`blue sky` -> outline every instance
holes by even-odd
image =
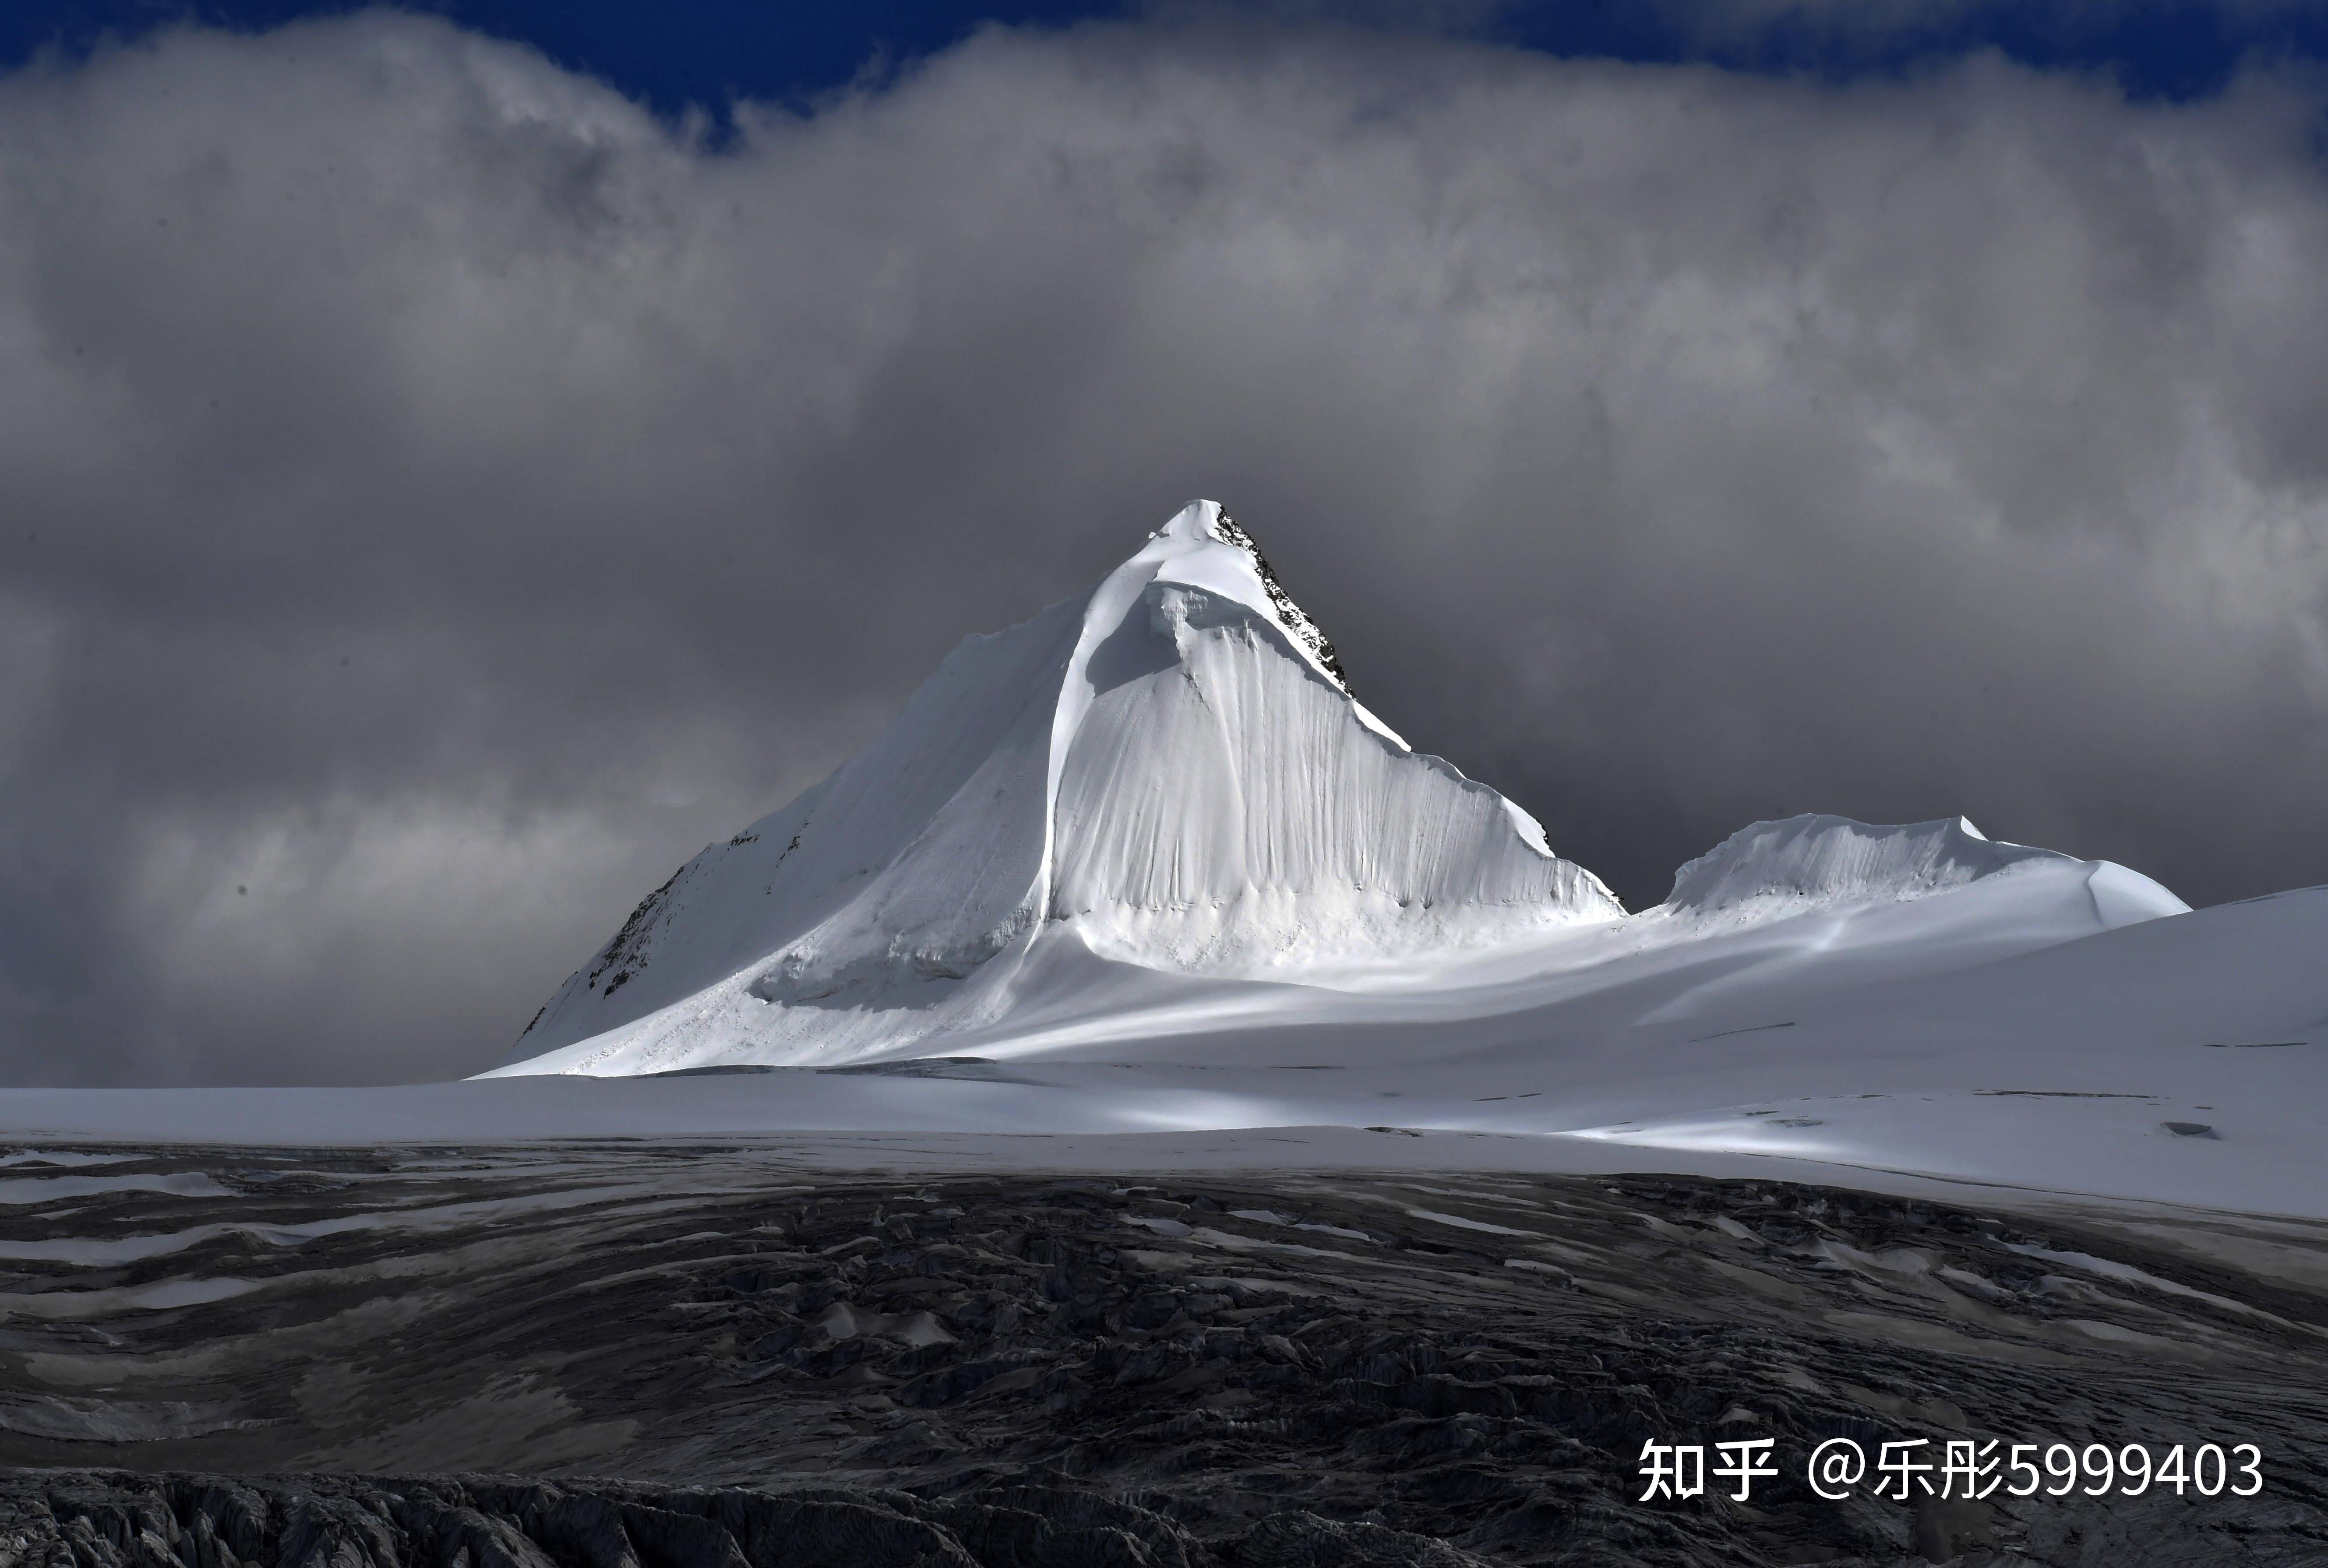
[[[2184,99],[2217,92],[2245,62],[2328,61],[2328,5],[2293,0],[1715,0],[1708,4],[1565,0],[1407,6],[1307,5],[1267,8],[1283,21],[1338,20],[1464,34],[1569,58],[1670,63],[1695,61],[1748,71],[1844,79],[1910,71],[1986,50],[2037,69],[2107,72],[2134,98]],[[667,116],[698,104],[718,116],[733,98],[798,100],[850,82],[862,71],[924,58],[953,44],[983,23],[1049,25],[1160,14],[1157,6],[1026,0],[972,5],[936,0],[862,0],[850,5],[745,4],[721,0],[424,0],[406,7],[538,48],[561,67],[599,78]],[[22,0],[0,14],[0,70],[51,51],[76,59],[102,41],[137,37],[179,21],[256,31],[299,18],[343,14],[361,6],[287,0]]]

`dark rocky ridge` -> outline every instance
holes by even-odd
[[[171,1154],[78,1168],[0,1216],[0,1460],[21,1468],[0,1480],[0,1563],[89,1567],[770,1568],[796,1563],[1298,1563],[1964,1562],[2321,1563],[2328,1553],[2328,1253],[2315,1226],[2167,1214],[1980,1211],[1777,1183],[1443,1176],[1195,1177],[1145,1185],[1015,1178],[831,1178],[758,1150],[607,1147],[497,1152]],[[2256,1441],[2266,1454],[2262,1496],[1823,1502],[1801,1478],[1811,1444],[1834,1435],[2148,1444]],[[1774,1436],[1783,1473],[1750,1501],[1637,1502],[1641,1442]]]
[[[1086,1563],[1178,1568],[1297,1563],[1477,1568],[1479,1560],[1444,1544],[1363,1523],[1337,1523],[1294,1510],[1267,1516],[1230,1540],[1203,1544],[1162,1514],[1086,1489],[1036,1485],[979,1488],[961,1497],[927,1498],[887,1488],[667,1490],[614,1483],[577,1486],[474,1478],[264,1478],[61,1472],[17,1481],[0,1495],[0,1557],[29,1568],[1080,1568]]]

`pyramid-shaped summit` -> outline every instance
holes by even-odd
[[[729,1063],[793,1064],[929,1053],[933,1036],[972,1038],[1046,1006],[1065,974],[1081,990],[1168,976],[1281,980],[1421,952],[1489,945],[1624,913],[1597,878],[1553,854],[1531,816],[1437,757],[1418,754],[1351,697],[1328,637],[1289,597],[1250,537],[1212,501],[1192,502],[1094,589],[1004,632],[965,639],[868,747],[793,803],[691,859],[549,1000],[519,1043],[520,1071],[639,1073]]]

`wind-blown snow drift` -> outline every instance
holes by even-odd
[[[1285,979],[1315,966],[1494,946],[1565,926],[1620,920],[1624,910],[1595,877],[1554,854],[1532,817],[1438,758],[1417,754],[1349,695],[1325,635],[1287,596],[1249,537],[1212,502],[1186,507],[1090,594],[999,634],[967,639],[868,747],[799,799],[688,863],[547,1004],[520,1043],[532,1070],[647,1071],[718,1060],[830,1060],[882,1052],[935,1032],[990,1026],[1022,1000],[1014,983],[1045,942],[1166,974]]]

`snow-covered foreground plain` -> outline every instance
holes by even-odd
[[[1901,1187],[1900,1176],[2328,1217],[2328,1143],[2317,1132],[2328,1084],[2319,954],[2328,944],[2328,889],[2152,920],[1997,958],[1976,956],[2002,928],[2038,919],[2035,878],[1846,914],[1812,912],[1712,939],[1640,947],[1562,976],[1475,979],[1478,993],[1516,988],[1529,1005],[1495,1009],[1460,992],[1305,995],[1301,987],[1227,988],[1198,1030],[1126,1009],[1063,1019],[1044,1037],[967,1042],[943,1058],[633,1077],[535,1075],[405,1088],[7,1092],[0,1113],[12,1136],[264,1145],[719,1136],[768,1137],[815,1164],[929,1169],[1165,1169],[1394,1167],[1593,1172],[1658,1169]],[[1967,963],[1934,970],[1942,923],[1959,925]]]
[[[759,1136],[831,1163],[1112,1169],[1419,1165],[1565,1172],[1661,1169],[1880,1183],[1933,1179],[2328,1217],[2328,888],[2197,911],[2126,868],[1989,840],[1962,821],[1881,828],[1822,815],[1752,825],[1680,870],[1666,904],[1629,915],[1591,873],[1558,857],[1527,813],[1439,759],[1416,754],[1348,694],[1331,646],[1217,505],[1193,502],[1092,592],[1001,634],[968,639],[875,742],[821,784],[683,867],[543,1008],[508,1066],[471,1084],[361,1090],[0,1093],[0,1131],[23,1136],[265,1144]]]

